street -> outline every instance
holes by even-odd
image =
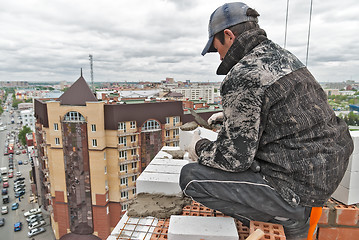
[[[2,206],[8,206],[10,211],[6,214],[0,216],[1,217],[5,218],[5,225],[0,228],[0,239],[11,240],[28,239],[28,226],[23,213],[33,208],[39,208],[38,203],[30,203],[29,198],[31,191],[30,175],[31,167],[30,161],[27,153],[22,153],[18,155],[13,153],[14,161],[14,177],[8,179],[9,184],[8,191],[8,195],[10,199],[9,203],[4,204],[1,202]],[[7,126],[7,129],[0,132],[0,166],[8,168],[9,156],[4,155],[5,142],[7,138],[7,134],[16,128],[18,120],[18,114],[15,110],[13,114],[15,117],[15,124],[10,123],[10,112],[4,112],[1,116],[1,121],[3,126]],[[16,199],[13,188],[14,186],[14,180],[18,171],[20,171],[23,177],[25,177],[26,193],[20,199]],[[40,234],[32,237],[29,239],[44,240],[50,240],[55,239],[50,223],[50,216],[43,214],[43,217],[47,224],[43,226],[46,230],[46,232]],[[22,230],[14,233],[14,223],[19,221],[22,222]],[[20,203],[18,210],[11,210],[11,205],[16,202]],[[29,163],[25,165],[19,165],[18,162],[20,159],[23,163],[26,159]],[[21,151],[15,143],[15,152],[19,149]],[[3,181],[1,181],[1,188],[3,188]],[[15,133],[15,138],[17,138],[18,132]],[[5,174],[1,176],[8,176]]]

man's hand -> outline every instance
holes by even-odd
[[[198,129],[194,131],[194,134],[188,150],[190,158],[193,160],[191,161],[197,161],[198,159],[198,158],[195,148],[196,144],[202,137],[200,135],[200,130]]]
[[[220,123],[224,122],[223,121],[223,117],[224,118],[223,112],[219,112],[214,114],[207,120],[209,125],[214,125]]]

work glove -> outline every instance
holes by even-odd
[[[191,142],[188,148],[189,155],[191,160],[195,162],[198,160],[198,157],[195,149],[196,145],[196,144],[202,137],[200,135],[200,130],[198,129],[194,131],[194,134],[192,138]]]
[[[217,112],[219,113],[215,113],[207,120],[209,125],[214,125],[220,123],[224,122],[223,121],[223,117],[224,118],[223,112]]]

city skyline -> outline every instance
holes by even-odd
[[[107,0],[100,3],[84,1],[48,1],[36,0],[21,2],[12,2],[0,0],[0,25],[4,34],[0,41],[0,49],[2,53],[0,60],[0,81],[75,81],[82,67],[86,81],[91,81],[90,71],[89,54],[93,54],[94,66],[94,82],[128,82],[149,81],[158,82],[172,76],[176,81],[211,82],[221,81],[224,76],[216,76],[215,72],[220,62],[218,54],[214,53],[202,57],[200,54],[208,38],[207,29],[210,14],[219,6],[228,1],[182,1],[158,0],[149,2],[137,1],[119,1]],[[338,3],[332,0],[324,2],[314,2],[309,50],[308,68],[319,82],[338,82],[357,79],[358,69],[359,36],[353,34],[358,30],[359,20],[356,16],[359,3],[353,0]],[[289,1],[289,11],[286,47],[292,52],[305,64],[310,6],[310,1]],[[269,38],[283,47],[284,42],[287,1],[273,1],[269,3],[263,0],[249,0],[244,2],[260,13],[259,24],[267,33]]]

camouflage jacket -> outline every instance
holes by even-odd
[[[211,167],[231,172],[239,172],[247,170],[255,159],[259,163],[263,177],[267,180],[290,205],[322,206],[335,190],[339,184],[346,170],[349,157],[353,150],[353,144],[346,123],[337,117],[327,102],[327,96],[319,84],[301,62],[292,54],[266,38],[264,30],[256,29],[238,37],[227,53],[216,73],[227,74],[222,83],[221,90],[224,118],[223,125],[216,141],[200,140],[196,145],[199,155],[199,163]]]

